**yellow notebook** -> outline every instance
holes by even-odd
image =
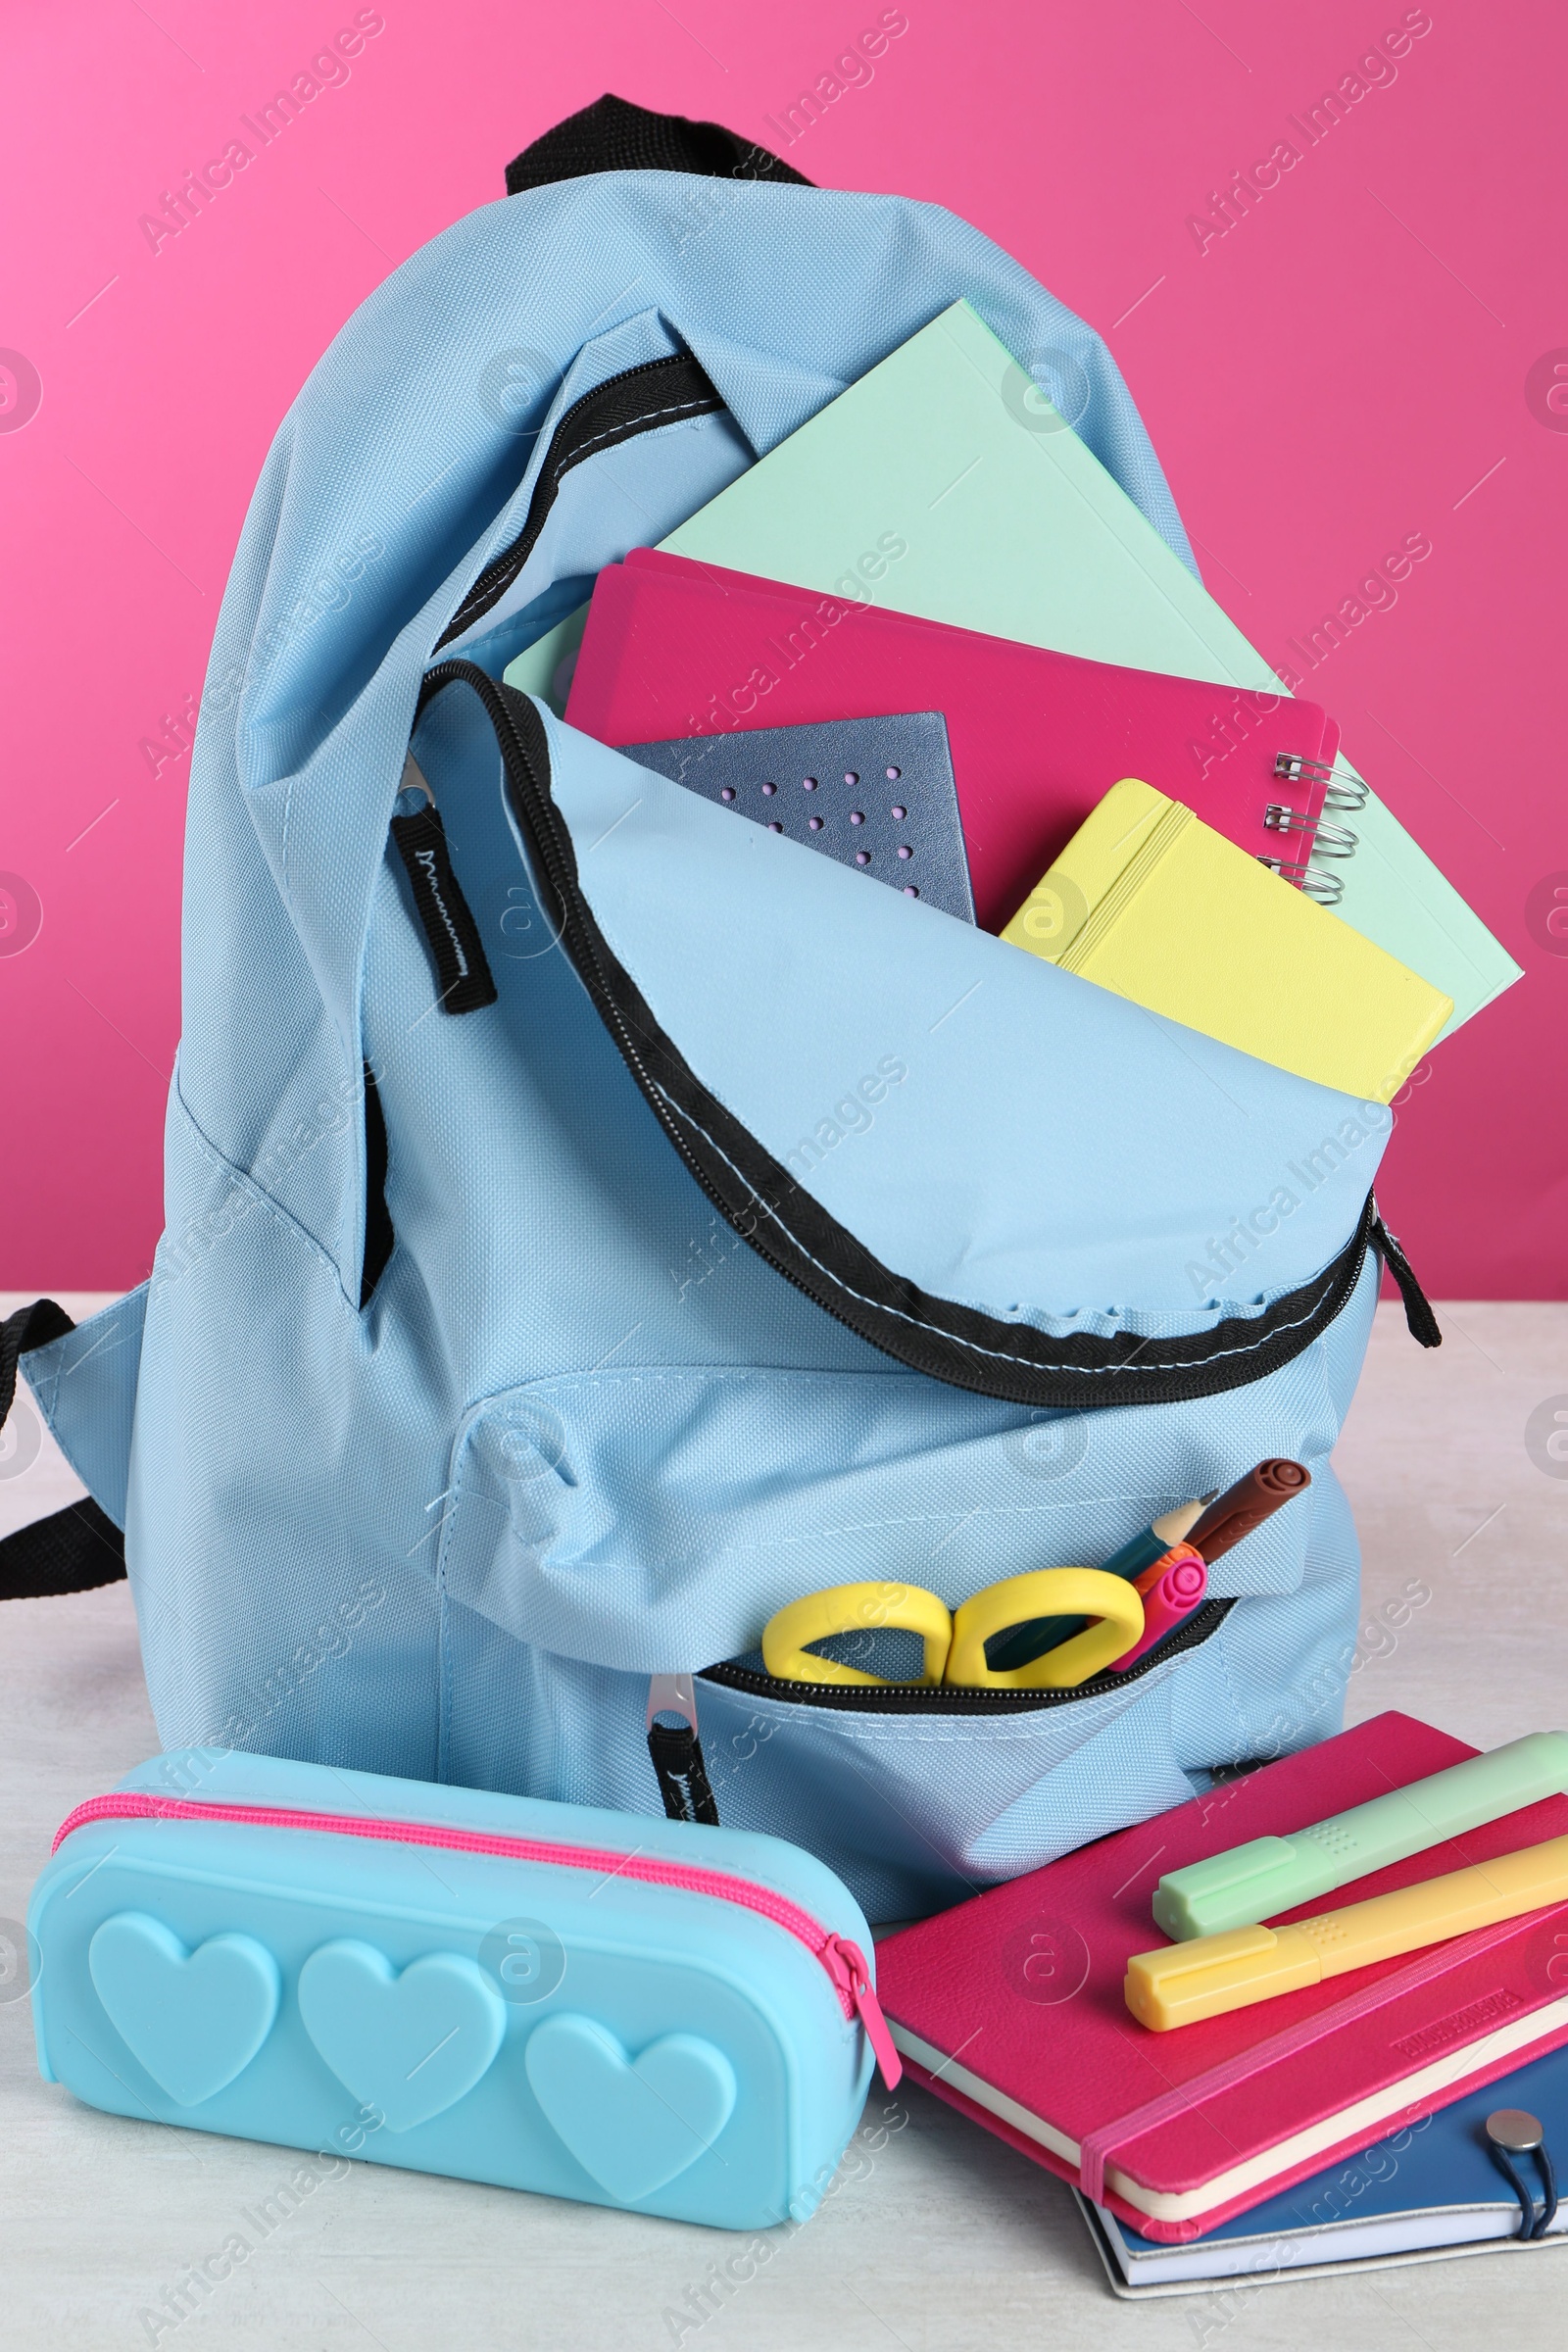
[[[1388,1103],[1448,1020],[1453,1003],[1401,963],[1275,875],[1182,806],[1141,781],[1125,780],[1111,787],[1001,935],[1006,940],[1154,1011],[1310,1080],[1367,1100]]]

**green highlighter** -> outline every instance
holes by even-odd
[[[1553,1794],[1568,1793],[1568,1734],[1554,1731],[1528,1736],[1288,1836],[1261,1838],[1168,1874],[1160,1880],[1152,1904],[1155,1924],[1177,1942],[1264,1922],[1340,1886]]]

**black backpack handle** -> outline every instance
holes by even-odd
[[[602,172],[645,169],[811,186],[800,172],[766,150],[716,123],[653,112],[609,93],[541,135],[507,165],[506,189],[510,196],[543,185]]]

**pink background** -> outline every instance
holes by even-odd
[[[1568,888],[1562,581],[1568,423],[1544,399],[1554,353],[1568,362],[1561,106],[1568,28],[1559,9],[1434,0],[1430,28],[1251,214],[1201,250],[1187,224],[1237,168],[1263,158],[1406,12],[1372,0],[1281,9],[1251,0],[1086,0],[1078,7],[907,0],[908,30],[787,152],[809,179],[940,201],[981,226],[1107,337],[1147,419],[1213,592],[1273,662],[1410,531],[1426,532],[1434,553],[1312,677],[1362,768],[1526,968],[1527,978],[1438,1054],[1402,1107],[1379,1194],[1436,1296],[1562,1297],[1568,1289],[1568,1102],[1562,1070],[1568,946],[1545,922],[1555,876]],[[160,1225],[161,1117],[177,1033],[177,938],[185,754],[153,766],[143,749],[199,690],[219,601],[252,485],[277,422],[322,347],[385,272],[461,214],[501,194],[504,163],[530,138],[609,87],[648,105],[713,119],[777,149],[776,118],[880,12],[875,0],[804,0],[765,14],[741,0],[590,0],[572,7],[391,0],[345,85],[324,91],[188,229],[152,252],[137,223],[186,168],[205,163],[357,13],[345,0],[278,0],[249,12],[206,0],[85,0],[68,11],[8,12],[0,164],[9,248],[0,340],[37,370],[42,403],[21,429],[0,430],[5,659],[0,865],[37,894],[43,924],[24,953],[0,956],[5,1072],[0,1287],[127,1287],[146,1273]]]

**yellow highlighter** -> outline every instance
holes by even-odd
[[[1210,2018],[1568,1899],[1568,1837],[1561,1837],[1417,1885],[1287,1926],[1245,1926],[1133,1956],[1128,1963],[1123,1994],[1128,2008],[1143,2025],[1159,2032]]]

